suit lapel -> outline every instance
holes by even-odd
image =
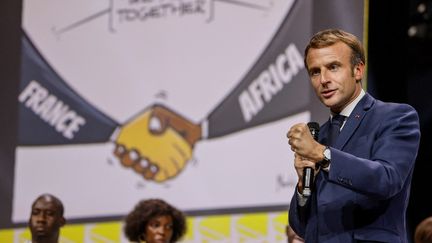
[[[340,134],[335,144],[334,143],[334,148],[342,150],[345,145],[358,127],[365,116],[367,112],[373,104],[374,102],[374,98],[368,94],[366,93],[364,97],[361,99],[352,112],[348,118],[343,128],[342,129]]]

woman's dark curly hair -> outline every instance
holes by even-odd
[[[173,243],[180,239],[184,235],[186,231],[186,217],[182,212],[171,205],[160,199],[149,199],[140,201],[130,213],[126,216],[125,220],[124,231],[126,235],[129,240],[137,242],[140,240],[140,236],[146,231],[146,227],[150,220],[156,217],[161,216],[171,216],[173,223],[173,234],[170,242]]]

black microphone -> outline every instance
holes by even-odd
[[[310,196],[312,192],[313,174],[313,169],[310,167],[306,167],[304,168],[303,184],[303,193],[302,191],[303,196],[309,197]],[[313,138],[317,141],[318,139],[319,131],[320,127],[318,123],[316,122],[310,122],[306,125],[308,126]]]

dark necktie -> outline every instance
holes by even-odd
[[[331,124],[330,124],[328,136],[327,143],[328,146],[332,146],[335,144],[336,140],[339,135],[345,116],[337,114],[338,115],[333,116],[331,120]]]

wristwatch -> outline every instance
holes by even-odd
[[[319,163],[321,167],[322,168],[326,168],[330,165],[331,159],[331,152],[329,147],[327,146],[326,146],[323,152],[323,160]]]

